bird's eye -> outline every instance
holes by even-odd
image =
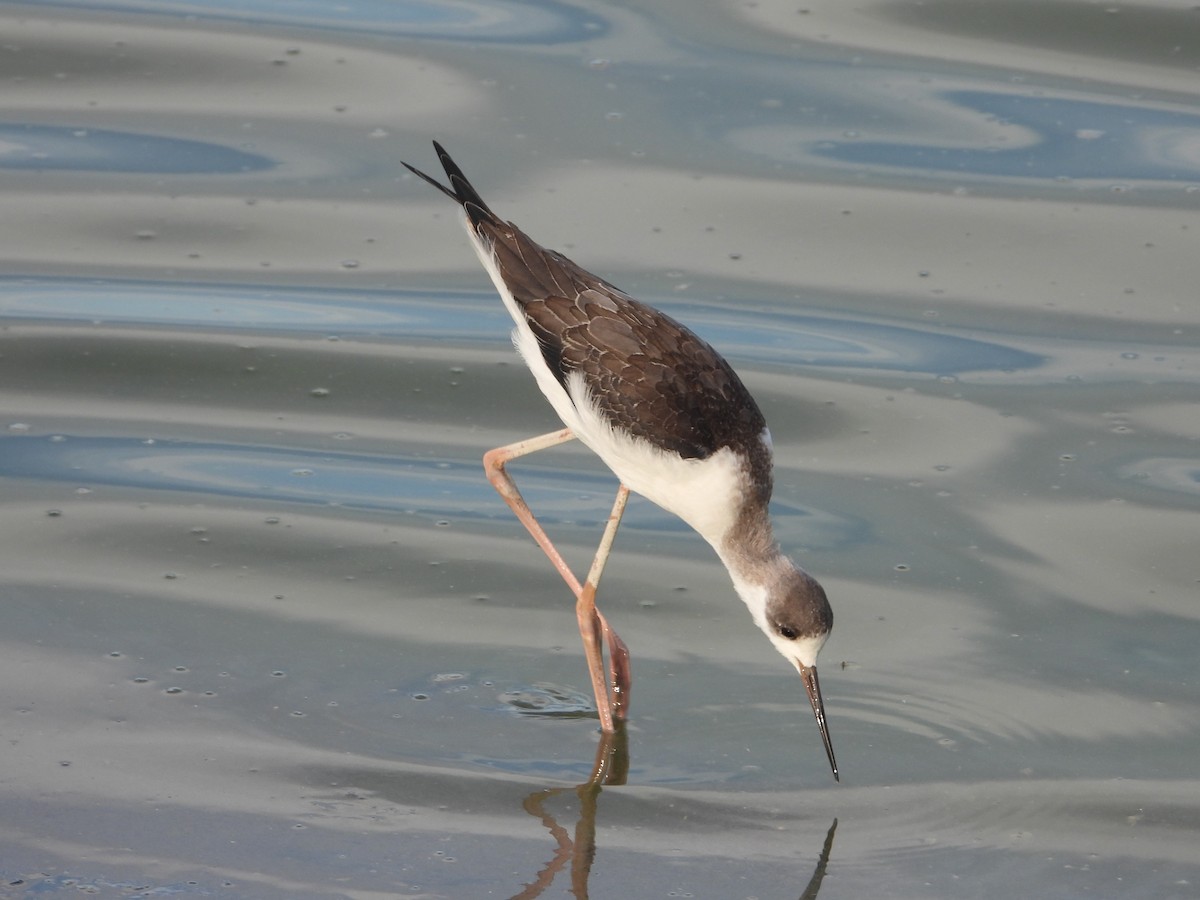
[[[796,640],[799,636],[799,632],[794,628],[787,625],[779,624],[777,627],[779,634],[787,640]]]

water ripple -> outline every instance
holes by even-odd
[[[0,169],[37,170],[146,174],[238,174],[275,168],[277,162],[265,156],[233,149],[216,143],[106,129],[65,127],[22,123],[0,123]]]
[[[1188,458],[1155,457],[1143,459],[1129,463],[1119,468],[1117,474],[1119,478],[1133,479],[1146,486],[1161,490],[1192,497],[1200,496],[1200,459]]]
[[[237,285],[190,286],[161,282],[93,282],[13,278],[0,280],[0,318],[241,329],[368,335],[410,339],[436,336],[444,340],[495,340],[511,328],[510,319],[490,294],[367,290],[348,291],[291,287],[276,289]],[[771,363],[924,372],[942,375],[995,370],[1033,370],[1047,359],[998,340],[886,322],[774,310],[766,314],[739,308],[734,316],[724,309],[659,301],[663,309],[688,323],[730,356]]]
[[[992,91],[961,91],[940,94],[957,108],[955,116],[965,112],[1004,129],[982,145],[956,146],[911,142],[857,140],[823,142],[814,149],[815,154],[847,164],[916,170],[926,173],[949,172],[1001,178],[1051,179],[1068,174],[1072,180],[1176,181],[1200,177],[1200,116],[1193,111],[1178,111],[1118,102],[1086,101],[1069,97],[1030,96]]]
[[[276,27],[316,29],[342,34],[360,33],[459,40],[546,44],[593,39],[608,32],[610,26],[603,18],[551,0],[530,4],[513,4],[475,0],[346,0],[333,4],[303,0],[210,0],[186,4],[182,9],[177,0],[115,0],[100,4],[75,0],[44,0],[42,6],[133,14],[179,17],[184,9],[189,19],[232,22]]]
[[[348,291],[304,287],[266,288],[247,285],[199,286],[166,282],[91,281],[27,278],[0,279],[0,317],[14,319],[108,323],[232,330],[263,329],[279,332],[362,334],[419,337],[459,332],[469,323],[477,333],[504,334],[510,321],[501,307],[479,309],[478,295],[403,291]]]
[[[504,512],[485,481],[478,462],[414,456],[385,456],[212,442],[18,433],[0,436],[0,477],[32,479],[71,484],[165,490],[397,513],[453,514],[460,519],[491,519]],[[605,471],[549,470],[530,466],[522,473],[522,490],[544,521],[594,525],[605,521],[616,481]],[[778,518],[805,518],[817,544],[842,543],[859,537],[863,525],[822,511],[780,501],[773,507]],[[629,529],[648,528],[657,533],[688,533],[687,525],[667,513],[647,504],[626,522]]]
[[[43,479],[59,482],[193,492],[379,510],[446,509],[447,495],[480,490],[478,465],[417,458],[385,458],[354,454],[217,443],[55,435],[48,439],[34,436],[0,436],[0,470],[6,477]]]

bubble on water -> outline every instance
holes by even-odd
[[[539,682],[526,688],[507,691],[500,695],[499,699],[507,706],[522,714],[566,718],[578,718],[595,715],[595,709],[591,698],[573,689],[549,683]]]

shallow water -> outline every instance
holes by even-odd
[[[910,897],[1200,897],[1197,662],[1199,640],[1200,350],[1195,258],[1200,221],[1200,108],[1195,9],[1168,4],[1003,3],[759,4],[242,3],[1,3],[0,238],[0,718],[5,739],[0,855],[3,896],[440,897]],[[483,451],[557,425],[505,337],[510,327],[449,206],[398,164],[436,168],[429,138],[442,139],[501,215],[698,330],[730,357],[760,401],[776,439],[778,537],[828,588],[838,619],[820,668],[843,783],[833,785],[799,680],[753,628],[710,550],[674,518],[635,498],[601,591],[602,606],[633,648],[635,679],[625,784],[586,788],[599,741],[569,596],[481,474]],[[616,483],[587,452],[571,445],[514,466],[528,497],[574,564],[587,565]]]

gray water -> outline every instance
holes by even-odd
[[[0,726],[0,896],[428,897],[985,898],[1200,897],[1199,665],[1200,303],[1200,13],[1187,4],[1050,2],[805,3],[283,2],[49,2],[0,5]],[[667,513],[634,499],[601,590],[601,606],[632,647],[635,681],[624,783],[588,788],[599,738],[569,594],[481,474],[482,452],[558,425],[507,341],[510,326],[448,203],[401,168],[400,159],[436,172],[430,137],[444,142],[498,212],[603,276],[688,323],[725,353],[758,398],[776,438],[778,538],[827,587],[838,619],[820,668],[843,783],[833,784],[799,679],[753,627],[708,546]],[[520,484],[573,565],[586,567],[617,484],[587,451],[569,445],[513,465]]]

